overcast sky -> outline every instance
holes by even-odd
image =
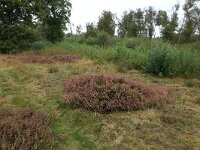
[[[70,19],[72,24],[74,24],[74,29],[78,24],[82,25],[82,27],[85,27],[86,23],[91,22],[97,22],[99,17],[103,10],[109,10],[114,13],[120,18],[125,10],[130,10],[130,9],[134,10],[138,8],[144,8],[150,6],[152,6],[157,10],[161,9],[164,10],[168,11],[170,13],[172,9],[173,6],[178,3],[182,5],[181,6],[184,4],[185,0],[70,0],[70,1],[72,4],[72,14]]]

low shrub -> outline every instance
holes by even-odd
[[[134,42],[131,40],[127,40],[126,43],[125,43],[127,48],[134,49],[138,47],[140,45],[138,43]]]
[[[67,62],[70,63],[77,62],[79,59],[80,58],[74,55],[57,55],[55,56],[46,57],[44,56],[24,56],[20,58],[23,61],[21,62],[29,63],[33,63],[46,64],[50,64],[58,62],[63,62],[63,63]]]
[[[110,46],[114,43],[116,42],[115,38],[111,36],[107,33],[102,31],[96,31],[96,34],[92,36],[85,35],[84,39],[83,37],[84,41],[82,40],[78,43],[84,43],[88,45],[96,45],[100,46],[104,48]]]
[[[119,66],[120,67],[122,67],[128,70],[135,69],[143,69],[146,63],[146,61],[148,58],[148,53],[146,52],[141,51],[141,49],[137,49],[133,50],[125,48],[123,45],[121,45],[115,49],[113,57],[113,62]]]
[[[104,32],[99,32],[97,36],[97,40],[96,38],[97,42],[97,45],[104,47],[106,47],[112,45],[112,38],[108,33]]]
[[[43,150],[48,149],[51,147],[53,136],[51,129],[49,127],[51,120],[45,113],[40,112],[36,112],[32,110],[28,109],[22,109],[18,110],[0,110],[0,149],[5,150]]]
[[[78,78],[69,79],[65,84],[63,100],[67,104],[74,107],[78,107],[86,109],[92,111],[102,113],[107,113],[113,111],[138,110],[146,107],[150,107],[156,104],[161,101],[167,101],[169,98],[169,91],[161,87],[157,88],[140,83],[127,79],[123,77],[108,75],[89,75],[84,77]]]
[[[86,38],[85,38],[84,42],[88,45],[97,45],[97,39],[94,37],[88,37]]]
[[[177,76],[191,78],[196,78],[200,79],[200,53],[195,51],[181,50],[177,51],[177,56],[178,56],[176,60],[176,64],[174,64],[177,69]]]
[[[8,53],[6,54],[13,53],[17,53],[22,51],[25,50],[29,49],[34,42],[38,39],[37,34],[32,30],[25,27],[13,26],[5,25],[7,26],[0,26],[1,29],[5,29],[4,30],[0,30],[0,53]]]

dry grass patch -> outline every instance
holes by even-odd
[[[199,97],[196,102],[200,107],[200,97]]]
[[[32,110],[28,109],[21,109],[19,110],[15,109],[13,110],[0,110],[0,149],[7,150],[33,150],[37,149],[40,150],[44,150],[50,148],[52,143],[52,132],[50,128],[49,127],[51,121],[47,114],[40,112],[36,112]]]
[[[48,56],[50,57],[44,56],[38,56],[34,55],[36,56],[24,56],[20,58],[21,61],[27,63],[31,63],[46,64],[50,64],[58,62],[67,63],[73,63],[78,61],[79,59],[80,58],[74,55],[64,55]]]
[[[0,68],[5,68],[11,66],[15,66],[19,64],[19,61],[17,56],[7,55],[0,55]]]
[[[150,107],[162,101],[169,101],[170,92],[166,88],[150,86],[130,80],[124,77],[108,75],[102,75],[90,75],[79,78],[75,78],[67,80],[65,85],[63,98],[65,103],[72,106],[83,108],[88,110],[97,112],[104,113],[115,111],[138,110],[142,109],[146,107]]]

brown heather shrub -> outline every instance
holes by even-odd
[[[160,87],[147,86],[147,85],[133,81],[123,77],[108,75],[90,75],[85,77],[69,79],[65,85],[63,99],[65,103],[71,106],[83,108],[92,111],[103,113],[107,113],[113,111],[136,110],[142,109],[146,107],[150,107],[161,101],[168,101],[170,93],[166,88]]]
[[[49,117],[45,114],[41,112],[36,112],[32,110],[28,109],[22,109],[18,110],[14,109],[15,110],[0,110],[0,149],[5,150],[44,150],[50,148],[52,143],[52,132],[50,128],[49,129],[50,122],[51,122]]]
[[[78,61],[79,59],[80,58],[74,55],[57,55],[55,56],[48,56],[50,57],[44,56],[24,56],[20,58],[22,62],[29,63],[33,63],[46,64],[50,64],[58,62],[66,63],[65,62],[69,63],[73,63]]]

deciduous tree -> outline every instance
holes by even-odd
[[[114,35],[115,31],[115,25],[116,27],[115,23],[114,14],[113,15],[111,11],[103,11],[103,12],[99,19],[98,24],[97,26],[98,30],[108,33],[110,35]]]

